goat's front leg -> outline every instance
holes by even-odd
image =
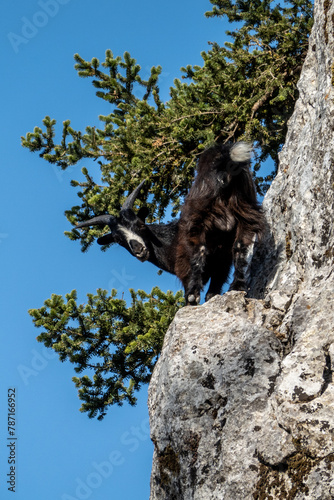
[[[197,241],[196,244],[193,239],[191,242],[186,245],[179,245],[176,267],[176,274],[181,280],[184,287],[186,305],[191,305],[196,306],[200,301],[201,291],[204,285],[203,281],[206,262],[206,255],[207,253],[205,245]]]
[[[248,278],[250,265],[252,257],[254,244],[256,238],[255,234],[252,240],[239,238],[236,239],[233,248],[234,275],[234,279],[229,288],[229,291],[233,290],[242,291],[248,291],[247,284]]]

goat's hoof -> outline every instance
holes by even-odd
[[[200,296],[197,296],[193,294],[189,294],[186,301],[186,305],[188,305],[195,306],[199,304],[200,300]]]
[[[213,298],[214,296],[219,295],[221,294],[218,293],[208,293],[205,297],[205,302],[206,302]]]
[[[188,296],[187,301],[188,303],[192,305],[196,303],[196,299],[195,295],[192,294]]]
[[[231,284],[228,291],[239,291],[248,292],[248,288],[244,280],[237,280]]]

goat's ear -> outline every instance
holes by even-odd
[[[112,233],[109,233],[97,239],[97,243],[100,245],[106,245],[115,242],[115,241],[114,237]]]
[[[146,207],[141,207],[138,212],[137,214],[138,218],[145,222],[145,220],[149,213],[149,209]]]

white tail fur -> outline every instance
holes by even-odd
[[[230,156],[233,162],[245,162],[250,160],[252,152],[252,145],[248,143],[241,141],[233,145],[230,151]]]

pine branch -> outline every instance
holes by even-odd
[[[175,295],[170,292],[164,293],[155,287],[150,294],[144,292],[131,290],[132,303],[128,308],[124,300],[117,299],[115,289],[109,294],[104,290],[98,290],[96,295],[88,294],[88,301],[86,305],[77,305],[75,290],[65,296],[66,301],[60,296],[54,295],[44,303],[42,308],[29,311],[35,325],[45,330],[36,338],[47,347],[56,350],[61,361],[69,360],[74,364],[76,372],[85,374],[72,378],[79,390],[79,397],[83,402],[81,410],[87,412],[90,417],[98,415],[100,419],[105,415],[107,407],[114,404],[121,404],[125,401],[135,405],[136,399],[133,393],[149,381],[153,368],[161,350],[164,334],[177,311],[184,303],[183,294],[178,291]],[[72,326],[73,321],[78,326]]]

